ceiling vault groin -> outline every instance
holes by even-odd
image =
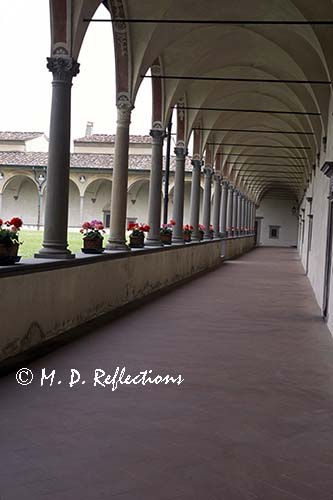
[[[116,91],[134,105],[138,90],[144,78],[159,83],[159,123],[166,129],[173,107],[185,116],[182,140],[187,148],[193,134],[200,133],[200,141],[196,141],[192,157],[203,160],[209,156],[211,164],[218,158],[220,171],[257,203],[265,195],[281,190],[298,200],[302,198],[320,154],[329,161],[333,161],[333,111],[332,92],[333,70],[333,3],[329,0],[314,3],[307,0],[238,0],[237,4],[226,0],[158,0],[104,0],[103,3],[110,12],[110,19],[92,19],[100,0],[72,0],[73,33],[70,41],[74,57],[78,54],[89,22],[109,22],[114,32],[116,60],[116,81],[122,83],[122,88]]]

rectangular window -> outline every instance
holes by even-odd
[[[272,239],[279,239],[279,233],[280,227],[278,226],[269,226],[269,238]]]

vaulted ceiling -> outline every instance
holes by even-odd
[[[257,200],[269,192],[284,192],[300,200],[322,147],[323,138],[330,134],[331,81],[333,69],[333,24],[309,24],[308,21],[333,21],[333,4],[331,0],[269,0],[204,0],[106,0],[104,3],[112,15],[115,44],[117,88],[118,94],[134,102],[142,79],[157,60],[161,71],[155,76],[161,83],[162,100],[161,123],[166,126],[171,109],[182,99],[186,117],[185,138],[188,142],[194,127],[202,130],[202,156],[208,143],[213,145],[215,154],[220,144],[223,152],[223,173]],[[69,53],[77,57],[88,24],[84,19],[91,18],[100,1],[81,0],[74,3],[71,49]],[[187,21],[214,21],[214,23],[168,22],[168,20]],[[332,147],[328,136],[328,155]],[[270,20],[272,24],[259,24]]]

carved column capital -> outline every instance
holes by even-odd
[[[228,189],[229,183],[227,180],[223,180],[222,183],[222,188],[226,190]]]
[[[213,178],[214,181],[217,182],[221,182],[221,177],[220,173],[214,173]]]
[[[54,81],[58,81],[70,83],[72,82],[72,78],[76,76],[79,72],[79,68],[80,66],[78,62],[73,58],[69,57],[62,57],[56,56],[58,57],[47,57],[47,68],[53,73]]]
[[[184,147],[182,147],[178,146],[174,148],[174,151],[177,158],[185,158],[188,153],[188,150]]]
[[[197,169],[201,171],[201,168],[203,164],[202,160],[194,159],[191,160],[191,165],[193,166],[193,170],[196,170]]]
[[[210,177],[211,177],[213,173],[213,169],[209,166],[205,166],[204,170],[203,171],[205,176]]]
[[[151,129],[150,131],[150,135],[152,138],[152,144],[157,145],[162,145],[165,137],[166,135],[164,130],[160,129]]]
[[[130,123],[131,113],[134,107],[127,94],[118,94],[116,101],[117,111],[117,124],[121,126],[123,126],[122,125],[127,127]]]

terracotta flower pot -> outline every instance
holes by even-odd
[[[103,246],[103,238],[83,238],[83,250],[82,248],[83,253],[101,253],[104,251]]]
[[[191,240],[191,234],[187,232],[184,232],[183,234],[184,238],[184,242],[190,242]]]
[[[12,257],[16,257],[18,253],[18,250],[19,246],[17,243],[13,243],[10,245],[0,244],[0,258]]]
[[[172,233],[168,233],[166,234],[162,234],[160,235],[161,241],[164,245],[171,245],[172,241]]]
[[[133,248],[143,248],[144,246],[144,235],[142,232],[142,235],[130,235],[130,247]]]
[[[199,239],[201,242],[204,238],[204,231],[203,230],[199,230]]]

